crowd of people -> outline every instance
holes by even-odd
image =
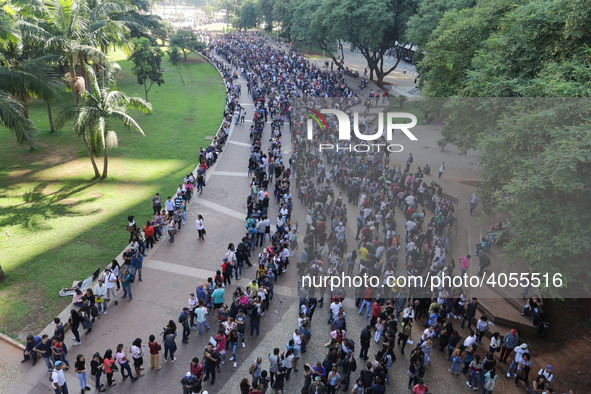
[[[151,369],[160,370],[160,354],[174,364],[177,338],[187,344],[195,330],[200,336],[214,329],[201,357],[194,357],[181,380],[183,393],[203,393],[206,381],[211,388],[228,360],[237,368],[240,349],[246,347],[247,337],[259,336],[260,324],[273,299],[274,285],[287,270],[295,252],[302,253],[297,269],[300,277],[338,276],[344,274],[379,276],[384,286],[356,288],[298,285],[299,305],[294,331],[284,347],[274,347],[266,357],[258,356],[249,362],[248,372],[237,389],[241,394],[284,393],[286,382],[299,376],[302,394],[317,394],[342,392],[382,394],[392,382],[389,372],[395,362],[408,364],[408,388],[415,394],[427,393],[429,380],[438,378],[428,373],[435,347],[450,364],[449,372],[455,376],[463,373],[471,390],[492,393],[498,377],[497,365],[513,358],[506,374],[518,386],[522,380],[529,391],[543,394],[553,379],[552,365],[540,370],[534,380],[528,379],[532,363],[527,344],[522,343],[515,329],[504,334],[492,331],[489,346],[484,346],[485,333],[494,327],[484,315],[477,319],[478,299],[467,300],[464,289],[440,287],[434,294],[419,287],[386,286],[387,278],[397,275],[449,275],[466,270],[470,254],[455,261],[447,257],[450,230],[455,224],[455,207],[435,181],[427,182],[429,170],[416,166],[411,153],[400,165],[392,164],[387,150],[373,152],[319,151],[310,147],[322,143],[335,143],[336,134],[317,128],[311,141],[306,138],[305,115],[294,108],[334,108],[351,114],[361,103],[338,72],[321,71],[302,56],[276,48],[263,39],[238,34],[221,36],[210,42],[208,56],[221,72],[227,88],[224,122],[210,147],[200,150],[197,175],[188,174],[174,195],[163,202],[157,193],[152,202],[154,217],[141,228],[129,216],[130,243],[123,255],[123,265],[113,260],[93,290],[76,293],[69,323],[78,345],[81,341],[78,328],[81,324],[90,334],[94,320],[107,313],[107,302],[118,303],[115,287],[123,287],[123,297],[132,300],[131,283],[142,280],[142,262],[147,250],[168,233],[170,244],[186,222],[186,208],[194,192],[203,192],[205,173],[222,150],[232,124],[244,123],[247,111],[240,103],[242,87],[236,82],[243,77],[254,105],[250,130],[251,145],[247,168],[251,176],[246,201],[244,236],[237,243],[229,243],[218,270],[196,288],[175,320],[171,319],[159,335],[148,336]],[[97,390],[104,392],[103,373],[109,386],[115,385],[114,374],[119,369],[123,379],[134,381],[143,375],[144,347],[139,337],[128,347],[121,345],[93,355],[89,365]],[[54,338],[29,336],[25,360],[41,355],[52,375],[53,386],[64,388],[63,368],[69,368],[62,324],[57,318]],[[312,327],[325,323],[314,319],[326,301],[326,352],[322,360],[302,361],[312,338]],[[347,327],[346,297],[354,299],[356,313],[367,320],[363,327]],[[307,211],[305,227],[292,222],[294,180],[299,202]],[[75,366],[82,392],[87,388],[87,370],[84,355],[77,356]],[[288,161],[282,154],[282,136],[289,129],[293,153]],[[226,295],[228,284],[248,276],[248,284]],[[367,117],[360,118],[365,134],[373,134],[375,126]],[[196,227],[202,243],[206,234],[202,216],[198,216]],[[359,212],[354,225],[347,221],[349,211]],[[460,336],[460,328],[469,330],[465,339]],[[460,327],[454,327],[453,319],[461,319]],[[337,120],[326,116],[331,127]],[[529,303],[524,313],[537,307]],[[413,339],[413,329],[423,332]],[[358,343],[352,338],[360,330]],[[301,249],[298,236],[303,233]]]

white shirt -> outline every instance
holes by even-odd
[[[144,352],[142,348],[143,347],[140,347],[133,345],[131,348],[132,357],[135,358],[139,358],[143,356]]]
[[[409,232],[415,228],[416,227],[416,223],[414,221],[410,220],[409,219],[406,223],[406,228]]]
[[[472,345],[476,342],[476,335],[467,337],[465,341],[464,342],[464,346],[467,347],[471,346]]]
[[[339,311],[342,305],[340,302],[338,304],[334,302],[332,303],[331,303],[330,307],[332,314],[333,319],[337,319]]]
[[[293,334],[294,346],[296,349],[300,349],[301,347],[301,337],[295,333]]]
[[[545,368],[543,369],[541,369],[538,373],[538,375],[543,375],[549,383],[550,382],[551,382],[553,378],[553,373],[549,371]]]
[[[97,282],[97,284],[94,289],[94,294],[96,298],[105,298],[107,291],[107,285],[103,284],[101,287]]]
[[[64,374],[63,369],[58,370],[54,369],[52,373],[52,381],[53,383],[57,383],[59,387],[62,387],[65,383],[66,382]],[[52,386],[55,388],[55,385]]]
[[[203,220],[201,219],[197,219],[196,222],[196,229],[198,230],[202,230],[204,229]]]
[[[167,211],[171,211],[174,210],[175,206],[175,205],[174,201],[170,200],[166,200],[164,203],[164,205]]]
[[[110,280],[116,280],[116,276],[111,272],[107,273],[106,272],[103,274],[103,278],[106,288],[109,289],[114,288],[116,282],[110,282]]]

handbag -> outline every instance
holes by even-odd
[[[171,229],[171,233],[174,235],[178,234],[177,233],[177,229],[173,229],[172,231]]]

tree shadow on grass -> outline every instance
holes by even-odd
[[[83,210],[85,204],[96,200],[100,197],[92,197],[81,199],[73,199],[72,197],[90,187],[94,186],[95,182],[80,183],[79,181],[68,181],[59,183],[63,185],[58,191],[48,192],[45,190],[53,184],[49,183],[41,183],[19,197],[24,201],[10,207],[4,206],[0,208],[0,227],[9,226],[18,226],[24,229],[37,231],[44,230],[51,230],[52,227],[44,224],[47,220],[59,217],[72,216],[84,216],[99,213],[101,209],[96,209],[88,211]]]

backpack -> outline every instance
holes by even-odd
[[[90,313],[93,318],[96,318],[99,314],[99,313],[98,309],[96,305],[93,305],[90,310]]]
[[[355,358],[353,358],[350,363],[350,368],[351,372],[355,372],[357,368],[357,364]]]

